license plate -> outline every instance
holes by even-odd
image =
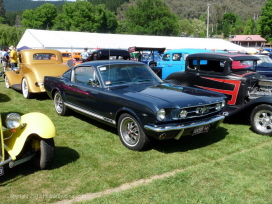
[[[0,168],[0,176],[4,175],[4,167],[2,165]]]
[[[206,125],[204,126],[200,126],[195,128],[192,134],[193,135],[200,134],[201,133],[208,132],[210,125]]]

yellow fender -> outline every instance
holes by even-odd
[[[20,84],[21,82],[21,76],[13,71],[7,71],[3,74],[8,77],[8,82],[10,86],[16,84]]]
[[[53,123],[50,119],[49,117],[42,113],[34,112],[33,112],[21,116],[21,121],[22,125],[26,125],[25,126],[17,128],[16,130],[10,138],[6,140],[4,140],[6,152],[7,150],[9,154],[13,160],[15,160],[17,155],[20,153],[27,139],[30,135],[38,135],[39,137],[47,139],[55,137],[56,133],[56,131],[55,127]]]
[[[37,93],[41,92],[41,88],[35,85],[35,84],[37,81],[37,80],[33,72],[28,72],[30,73],[25,74],[23,78],[26,78],[27,82],[28,82],[29,92],[33,93]],[[22,80],[20,83],[22,84]]]

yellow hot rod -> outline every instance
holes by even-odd
[[[40,93],[45,91],[43,84],[44,76],[59,76],[69,69],[68,65],[63,63],[62,55],[60,51],[51,49],[28,49],[19,51],[19,67],[16,67],[11,70],[4,72],[5,84],[6,88],[12,88],[16,90],[22,91],[24,97],[28,99],[35,93]]]
[[[45,115],[41,113],[35,112],[31,112],[33,113],[28,113],[21,116],[16,113],[10,113],[6,116],[1,116],[0,119],[1,124],[0,127],[0,175],[4,175],[4,167],[14,168],[13,167],[25,162],[30,161],[39,169],[48,169],[52,164],[55,153],[55,149],[54,138],[56,134],[56,130],[54,125],[50,119]]]

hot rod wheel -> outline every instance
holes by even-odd
[[[36,154],[33,159],[33,163],[38,169],[42,169],[41,170],[50,168],[53,162],[53,160],[55,152],[55,146],[53,138],[49,138],[51,139],[40,139],[42,140],[38,141],[40,146],[40,147],[36,153]]]
[[[267,135],[272,136],[272,107],[271,105],[263,104],[258,106],[257,106],[252,110],[250,118],[250,122],[253,130],[255,133],[263,135]]]

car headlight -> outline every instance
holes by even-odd
[[[217,103],[215,107],[215,109],[218,110],[216,111],[221,110],[222,106],[222,104],[221,103]]]
[[[165,119],[165,110],[163,109],[161,109],[157,112],[156,117],[157,115],[157,120],[162,121]]]
[[[15,129],[19,127],[20,127],[21,123],[21,116],[19,114],[15,113],[9,113],[11,114],[7,115],[6,122],[7,128],[11,129]]]
[[[181,110],[179,114],[179,118],[182,119],[183,119],[187,117],[187,111],[185,110]]]

